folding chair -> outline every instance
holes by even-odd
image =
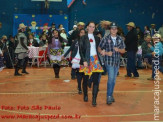
[[[143,64],[146,68],[147,70],[148,58],[144,58],[142,61]]]
[[[39,47],[39,51],[38,56],[34,56],[32,60],[32,66],[35,62],[35,59],[37,59],[37,66],[39,67],[42,62],[44,61],[44,64],[46,68],[46,64],[47,56],[46,58],[47,52],[47,47]]]
[[[120,66],[122,66],[126,67],[127,63],[127,58],[123,58],[121,55],[120,60]]]

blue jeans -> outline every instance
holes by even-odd
[[[142,55],[141,54],[137,54],[137,67],[141,68],[142,66]]]
[[[163,67],[161,65],[162,57],[160,55],[159,58],[153,58],[152,63],[152,78],[156,77],[155,76],[155,74],[156,66],[158,70],[162,73],[163,73]],[[155,68],[154,69],[154,67],[155,67]]]
[[[146,53],[148,54],[144,54],[144,58],[147,58],[148,60],[148,62],[151,66],[152,62],[152,54],[150,53]]]
[[[130,73],[133,73],[134,77],[138,77],[139,75],[136,68],[136,52],[132,51],[128,51],[127,54],[127,76],[131,77],[133,75]]]
[[[107,89],[107,97],[110,96],[114,95],[113,94],[115,84],[117,75],[119,68],[119,66],[114,66],[106,65],[107,73],[108,71],[108,76]]]

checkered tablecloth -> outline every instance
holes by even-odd
[[[39,55],[39,47],[28,47],[29,51],[28,56],[30,58],[32,58]]]

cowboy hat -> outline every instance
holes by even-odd
[[[161,35],[157,33],[153,35],[152,38],[155,39],[161,39]]]
[[[129,22],[129,23],[125,25],[130,26],[134,28],[135,28],[135,23],[133,22]]]
[[[24,25],[24,23],[20,23],[22,24],[19,24],[19,30],[27,27],[27,26]]]
[[[76,25],[80,25],[84,26],[86,24],[84,22],[80,22]]]

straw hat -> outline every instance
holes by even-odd
[[[129,22],[129,23],[125,25],[130,26],[134,28],[135,28],[135,23],[133,22]]]
[[[27,27],[27,26],[24,25],[24,23],[20,23],[22,24],[19,24],[19,30]]]
[[[149,34],[144,37],[146,38],[151,38],[151,36]]]
[[[105,28],[105,26],[109,26],[112,22],[104,20],[102,21],[100,21],[101,28]]]
[[[84,22],[80,22],[76,25],[80,25],[84,26],[86,24]]]
[[[161,35],[159,34],[155,34],[151,37],[154,39],[161,39]]]
[[[151,24],[151,26],[155,26],[157,24]]]
[[[5,35],[2,36],[3,39],[7,39],[7,36]]]

